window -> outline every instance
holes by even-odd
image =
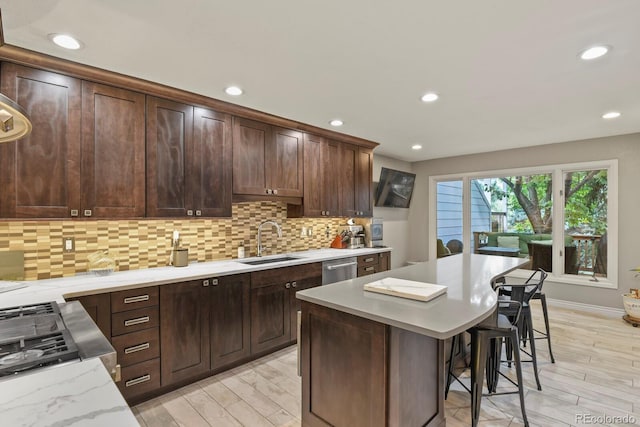
[[[610,249],[617,240],[617,225],[614,219],[617,206],[617,161],[604,161],[504,171],[485,172],[481,174],[463,174],[456,176],[431,177],[432,199],[431,218],[437,218],[430,225],[431,235],[436,237],[432,248],[440,246],[438,239],[445,244],[452,239],[464,242],[464,252],[530,258],[529,269],[542,268],[556,277],[562,277],[561,282],[586,284],[605,287],[616,287],[616,254]]]

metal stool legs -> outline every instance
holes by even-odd
[[[552,351],[551,342],[550,331],[546,298],[545,293],[540,292],[533,296],[534,299],[539,299],[541,302],[545,326],[545,333],[535,330],[544,336],[538,337],[543,339],[546,338],[548,346],[550,359],[552,363],[556,363]]]
[[[521,350],[531,357],[531,359],[522,362],[532,362],[533,366],[534,374],[538,390],[542,390],[541,385],[539,378],[537,364],[536,349],[535,345],[534,332],[532,320],[531,313],[529,309],[522,310],[520,326],[521,330],[520,333],[527,336],[530,344],[530,353],[525,350]]]

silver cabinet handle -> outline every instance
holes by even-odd
[[[150,348],[150,343],[146,342],[144,343],[125,348],[124,351],[125,354],[129,354],[134,353],[140,351],[146,350]]]
[[[202,211],[200,210],[196,210],[195,213],[195,215],[199,217],[200,216],[202,216]]]
[[[363,261],[366,262],[368,262],[366,263],[374,261],[374,259],[372,256],[371,258],[367,258]]]
[[[368,267],[367,267],[363,270],[368,271],[373,271],[374,269],[374,267],[372,266]]]
[[[205,287],[209,286],[209,280],[203,280],[203,286]]]
[[[285,285],[285,288],[288,289],[292,286],[291,285],[288,281]]]
[[[128,297],[124,298],[124,303],[127,304],[141,302],[150,300],[150,296],[147,294],[143,295],[141,295],[132,297]]]
[[[85,209],[83,212],[84,216],[88,217],[92,216],[92,210],[89,209]]]
[[[152,378],[151,377],[148,373],[144,375],[125,382],[125,387],[128,387],[143,383],[148,381]]]
[[[79,215],[79,210],[77,209],[71,209],[70,212],[70,216],[73,217],[78,217]]]
[[[334,270],[341,268],[345,268],[350,266],[357,265],[357,262],[347,262],[349,263],[345,263],[332,265],[327,266],[326,268],[331,271]]]
[[[274,195],[277,195],[278,194],[278,190],[276,189],[274,189],[273,192]]]
[[[292,287],[295,288],[297,287],[297,282],[295,281],[294,280],[291,284]]]
[[[212,279],[212,284],[213,286],[217,286],[218,284],[218,279],[216,278],[217,279]]]
[[[194,215],[194,211],[190,209],[188,210],[187,211],[187,216],[192,216]]]
[[[142,317],[126,320],[124,321],[124,325],[127,326],[132,326],[134,325],[146,323],[150,321],[150,317],[148,316],[144,316]]]
[[[266,189],[266,194],[272,194],[272,189]]]

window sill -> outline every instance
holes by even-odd
[[[562,284],[566,284],[584,286],[608,289],[618,289],[617,283],[611,281],[607,278],[599,278],[597,282],[593,280],[592,276],[561,275],[557,275],[553,273],[550,273],[546,281]],[[507,274],[507,277],[522,279],[526,280],[532,274],[532,270],[518,269]]]

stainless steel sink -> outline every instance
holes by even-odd
[[[241,263],[251,265],[259,265],[279,262],[295,260],[299,259],[301,258],[288,256],[282,256],[284,257],[269,258],[253,260],[242,261],[238,261]]]

